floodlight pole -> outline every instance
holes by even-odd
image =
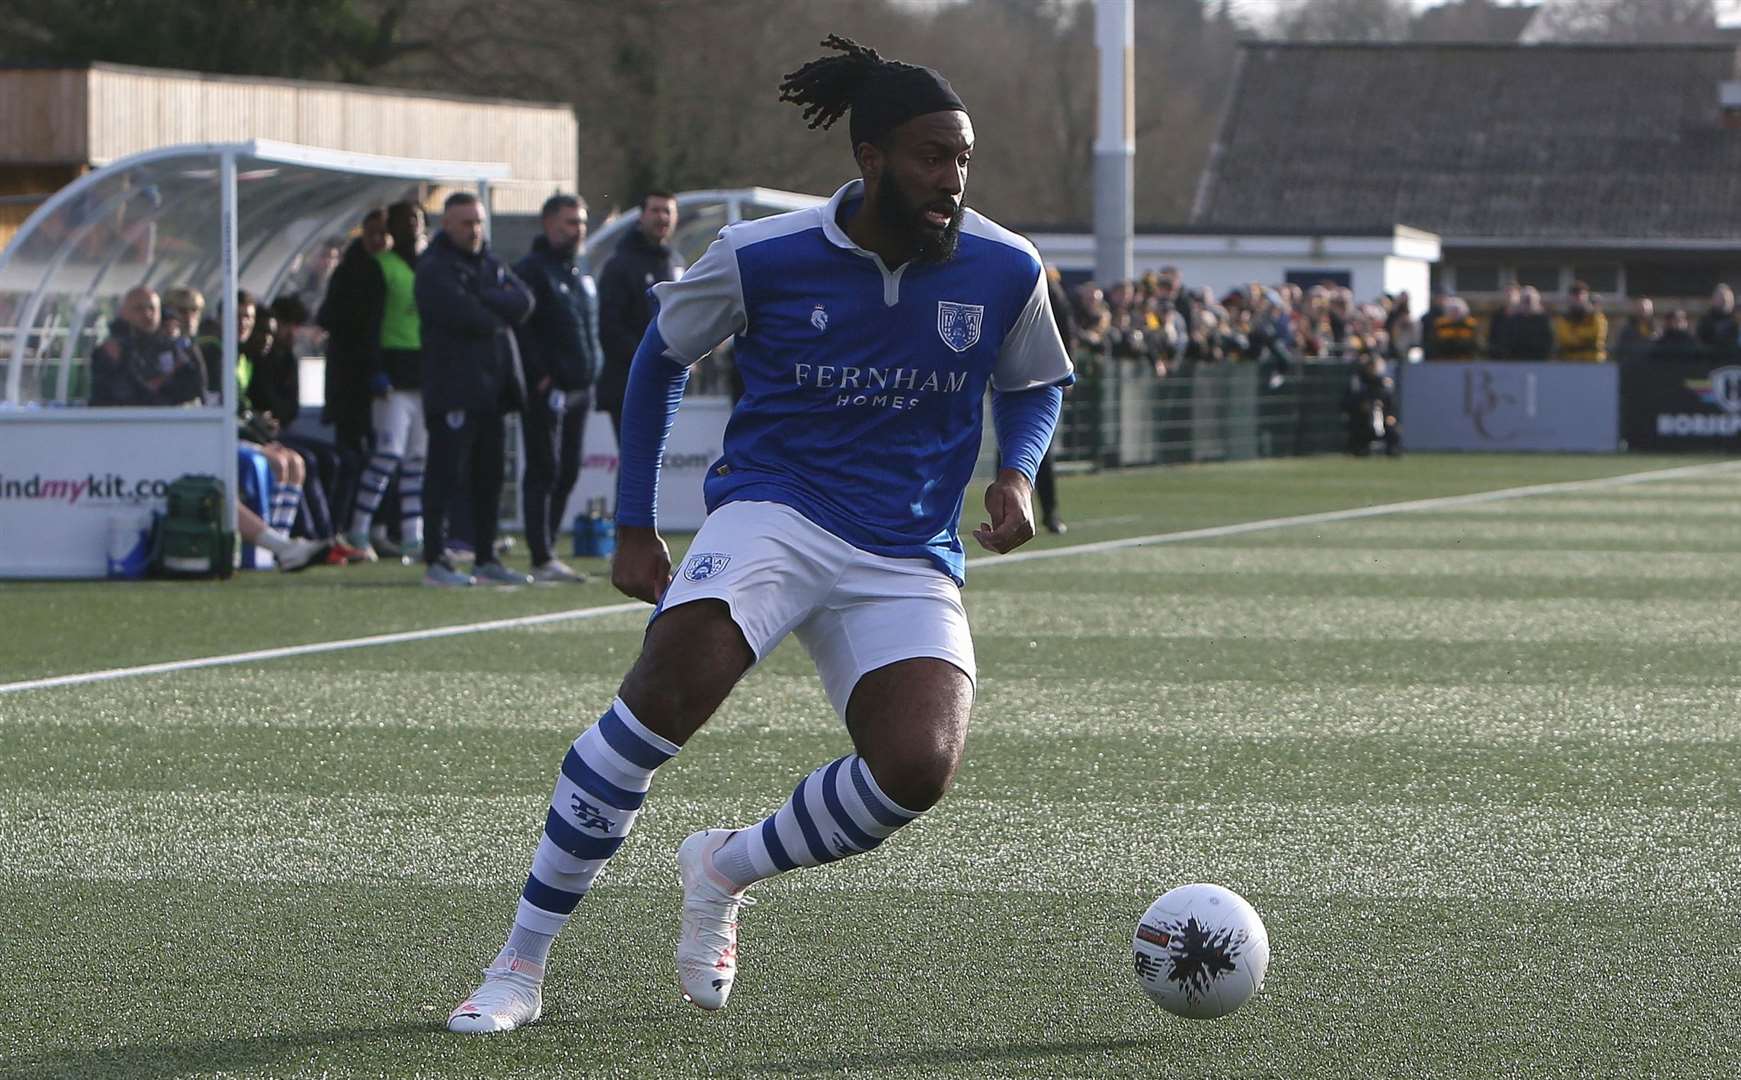
[[[1094,179],[1095,274],[1098,281],[1109,283],[1133,277],[1134,97],[1134,27],[1133,0],[1096,0],[1095,34],[1098,53],[1098,111]]]
[[[223,153],[220,159],[220,247],[222,294],[218,308],[222,322],[221,332],[222,354],[222,402],[226,452],[217,475],[220,479],[237,477],[237,426],[233,419],[237,414],[239,394],[236,369],[240,343],[238,339],[238,305],[239,281],[237,228],[238,202],[236,155],[232,149]],[[226,500],[223,512],[227,530],[233,534],[238,530],[237,496]]]

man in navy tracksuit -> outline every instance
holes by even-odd
[[[503,412],[512,408],[519,393],[515,375],[511,329],[530,317],[535,303],[530,289],[490,252],[484,239],[484,210],[475,195],[459,191],[445,201],[442,228],[417,264],[415,296],[422,329],[422,395],[429,438],[428,473],[424,495],[426,586],[471,586],[477,580],[497,584],[526,584],[530,579],[505,568],[493,555],[503,475]],[[479,558],[472,575],[459,572],[445,556],[448,519],[463,468],[469,478],[472,537]]]
[[[552,546],[561,529],[564,509],[579,476],[587,412],[591,409],[593,385],[602,360],[598,326],[598,293],[593,278],[576,263],[587,234],[587,209],[577,195],[557,194],[546,200],[541,213],[543,235],[535,239],[530,253],[515,264],[515,271],[531,289],[536,302],[532,317],[516,329],[527,391],[522,417],[525,468],[522,482],[523,512],[535,582],[578,582],[586,579],[554,556]]]

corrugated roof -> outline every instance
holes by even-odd
[[[1446,45],[1312,45],[1246,43],[1240,72],[1192,221],[1205,226],[1307,228],[1404,222],[1445,236],[1532,239],[1712,239],[1741,237],[1741,131],[1722,128],[1718,87],[1736,76],[1732,46]]]

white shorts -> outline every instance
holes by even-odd
[[[371,405],[375,452],[396,456],[404,460],[421,462],[426,459],[428,438],[424,420],[421,391],[392,389],[383,397],[373,398]]]
[[[920,558],[894,558],[865,552],[836,537],[785,505],[767,502],[731,502],[708,515],[653,617],[687,602],[707,598],[724,600],[759,663],[790,633],[795,633],[813,660],[830,701],[844,720],[852,691],[864,674],[902,660],[929,656],[950,662],[974,681],[976,674],[973,646],[958,586],[932,563]]]

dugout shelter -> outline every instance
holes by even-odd
[[[0,577],[103,577],[114,518],[160,508],[167,483],[186,473],[213,473],[233,491],[236,474],[236,321],[227,311],[240,288],[268,302],[281,291],[311,247],[354,226],[368,208],[394,201],[434,184],[475,189],[488,205],[491,184],[509,177],[507,164],[391,157],[258,139],[165,146],[129,155],[79,177],[35,208],[0,257]],[[208,328],[221,329],[224,364],[221,403],[174,408],[87,408],[89,357],[126,291],[140,284],[157,290],[189,284],[206,296]]]

